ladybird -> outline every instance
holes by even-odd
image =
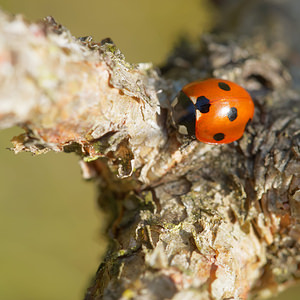
[[[228,144],[241,138],[248,123],[252,120],[254,113],[254,104],[250,95],[245,89],[233,82],[226,80],[213,78],[202,81],[196,81],[184,86],[178,95],[171,104],[172,108],[171,113],[173,122],[180,133],[192,139],[196,139],[202,142],[210,144]]]

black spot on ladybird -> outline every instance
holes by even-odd
[[[200,111],[202,113],[208,113],[211,105],[210,102],[210,100],[204,96],[199,96],[201,97],[198,97],[195,105],[196,109]]]
[[[223,82],[219,82],[218,84],[219,88],[225,91],[230,91],[231,89],[229,85]]]
[[[218,133],[214,135],[213,138],[215,141],[220,141],[224,139],[225,137],[226,136],[222,133]]]
[[[237,109],[235,107],[231,107],[228,113],[227,114],[228,119],[232,122],[233,121],[237,118]]]

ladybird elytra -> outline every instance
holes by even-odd
[[[172,119],[180,134],[186,135],[192,139],[196,139],[202,142],[212,144],[225,144],[230,143],[241,138],[248,123],[252,120],[254,113],[254,104],[251,97],[247,91],[236,83],[226,80],[213,78],[201,81],[197,81],[190,83],[183,87],[179,94],[172,104]]]

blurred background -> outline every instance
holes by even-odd
[[[22,133],[21,129],[13,128],[0,132],[0,254],[0,300],[61,300],[81,300],[89,283],[98,267],[106,244],[101,228],[101,220],[105,218],[97,208],[96,195],[93,184],[82,180],[77,157],[73,154],[51,153],[34,157],[26,152],[16,155],[6,149],[12,146],[9,141],[15,135]],[[75,37],[91,35],[97,40],[110,37],[123,52],[129,62],[152,62],[157,65],[163,62],[180,36],[188,37],[195,41],[201,33],[211,30],[220,14],[214,5],[221,1],[199,0],[153,0],[149,1],[129,0],[125,1],[119,0],[110,1],[96,0],[75,1],[69,0],[0,0],[0,8],[14,14],[22,13],[29,20],[36,21],[50,15],[70,30]],[[296,288],[273,299],[299,299]]]

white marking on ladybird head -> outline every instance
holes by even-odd
[[[179,125],[178,130],[179,133],[184,135],[188,135],[187,127],[183,125]]]
[[[197,101],[197,97],[193,96],[188,97],[190,98],[190,99],[193,103],[195,105]]]
[[[198,121],[200,118],[202,114],[197,108],[196,113],[196,120]]]

